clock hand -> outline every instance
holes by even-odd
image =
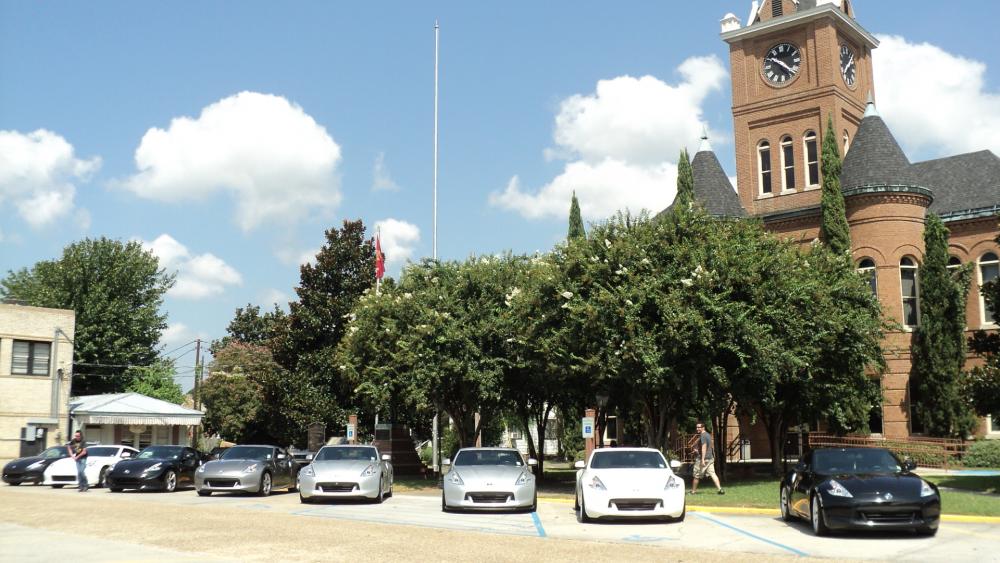
[[[793,72],[792,70],[787,64],[780,60],[775,58],[769,58],[765,60],[767,60],[771,61],[775,63],[784,68],[787,72],[791,73]]]

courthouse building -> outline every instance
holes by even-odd
[[[760,218],[769,231],[807,246],[820,236],[821,141],[831,116],[843,159],[842,184],[856,267],[867,274],[887,318],[899,323],[903,330],[888,334],[884,344],[888,368],[881,381],[885,401],[871,411],[871,432],[889,437],[903,437],[922,433],[911,417],[918,401],[914,394],[911,357],[912,331],[920,322],[920,285],[917,272],[923,258],[923,226],[927,212],[939,214],[950,232],[951,265],[972,263],[975,267],[967,305],[967,331],[997,329],[997,321],[984,306],[980,285],[998,277],[1000,246],[996,242],[1000,209],[1000,157],[986,150],[911,164],[877,110],[877,86],[873,81],[872,54],[879,41],[854,18],[853,3],[848,0],[765,0],[753,3],[746,26],[732,13],[721,19],[722,39],[729,43],[737,184],[735,191],[706,138],[692,160],[696,198],[712,215]],[[744,420],[729,433],[753,440],[753,457],[770,457],[763,428],[753,428]],[[985,419],[978,433],[1000,438],[1000,421]]]

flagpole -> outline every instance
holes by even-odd
[[[436,261],[438,257],[437,250],[437,195],[438,173],[438,101],[439,95],[438,84],[439,62],[439,23],[435,19],[434,32],[435,40],[434,63],[434,104],[433,147],[433,214],[432,237],[432,258]],[[436,475],[439,471],[439,417],[436,407],[432,425],[432,470]]]

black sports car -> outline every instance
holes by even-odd
[[[43,473],[50,464],[60,459],[69,457],[67,446],[56,446],[44,450],[40,455],[21,458],[10,461],[3,467],[2,480],[11,485],[19,485],[25,482],[30,482],[36,484],[41,483],[44,479]]]
[[[189,447],[172,445],[153,445],[142,450],[135,458],[120,461],[107,473],[107,486],[111,492],[120,492],[125,489],[173,491],[186,484],[193,484],[195,471],[201,463],[201,457],[195,449]]]
[[[880,448],[847,448],[843,449],[819,449],[806,453],[794,468],[782,481],[780,487],[780,506],[782,518],[787,521],[797,517],[808,519],[816,535],[826,535],[830,530],[851,529],[913,529],[923,535],[935,535],[938,529],[941,505],[938,487],[911,472],[917,465],[910,461],[902,462],[890,451]]]

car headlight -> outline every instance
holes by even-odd
[[[144,473],[150,473],[155,472],[161,469],[162,467],[162,463],[155,463],[154,465],[150,466],[144,470]]]
[[[921,481],[921,487],[920,496],[923,497],[932,496],[936,494],[936,491],[931,487],[929,483],[925,481]]]
[[[526,472],[522,472],[519,476],[515,483],[515,486],[524,485],[531,478],[531,474]]]
[[[252,473],[256,471],[259,465],[258,463],[253,463],[246,467],[243,472],[246,473]]]
[[[197,468],[199,469],[195,470],[199,473],[203,473],[205,470],[206,465],[202,465]]]
[[[591,488],[599,490],[607,490],[606,487],[600,479],[596,476],[594,476],[589,485]]]
[[[464,482],[461,477],[457,472],[453,470],[453,471],[449,472],[447,479],[450,482],[456,485],[464,485]]]
[[[854,496],[841,484],[835,480],[829,480],[827,491],[830,495],[840,497],[851,498]]]
[[[44,465],[44,461],[38,461],[29,465],[26,469],[28,470],[32,470],[42,468]]]
[[[300,473],[306,476],[311,477],[315,476],[314,468],[310,465],[309,465],[302,469]]]
[[[684,486],[683,485],[683,482],[677,477],[673,475],[669,476],[665,486],[664,490],[668,490]]]
[[[378,467],[374,464],[370,464],[361,472],[361,476],[364,477],[375,475],[378,471]]]

